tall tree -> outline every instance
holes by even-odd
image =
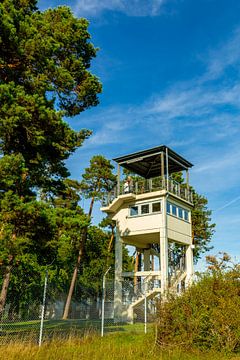
[[[0,169],[0,209],[2,213],[0,239],[1,245],[13,250],[4,261],[2,269],[3,282],[0,296],[1,304],[5,303],[12,268],[18,251],[22,252],[21,241],[24,236],[23,229],[29,241],[32,239],[27,224],[19,230],[18,214],[25,219],[25,204],[30,203],[32,210],[28,215],[33,221],[38,209],[36,194],[42,191],[47,194],[57,193],[62,187],[62,180],[69,175],[65,161],[91,132],[87,130],[74,131],[64,119],[64,117],[71,117],[98,103],[97,95],[101,90],[101,85],[97,77],[91,74],[89,70],[91,61],[96,55],[96,50],[89,40],[88,23],[85,19],[76,19],[68,8],[64,6],[42,12],[37,9],[37,0],[3,0],[0,4],[0,40],[1,44],[0,63],[0,153],[1,158]],[[14,169],[14,178],[12,173]]]
[[[106,191],[110,191],[116,183],[116,176],[112,173],[113,167],[109,161],[100,155],[95,155],[90,161],[90,166],[85,169],[85,173],[82,175],[83,179],[81,183],[82,192],[86,198],[90,198],[90,204],[88,213],[88,217],[91,218],[94,204],[95,200],[100,200],[102,197],[102,193]],[[77,277],[78,270],[83,257],[86,240],[87,239],[88,225],[83,230],[82,237],[77,258],[72,277],[71,285],[70,285],[68,294],[65,306],[63,315],[63,319],[67,319],[68,317],[72,296]]]

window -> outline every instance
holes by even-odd
[[[184,220],[189,221],[189,212],[186,210],[184,210]]]
[[[161,201],[154,201],[156,202],[145,203],[134,205],[129,206],[129,216],[131,217],[145,215],[151,214],[155,214],[161,212]]]
[[[138,214],[138,206],[131,206],[130,209],[130,216],[137,216]]]
[[[145,205],[141,205],[141,214],[148,214],[149,212],[149,204],[143,204]]]
[[[171,205],[168,201],[167,203],[167,213],[170,214],[171,214]]]
[[[169,202],[167,202],[167,213],[171,215],[175,216],[186,221],[189,221],[189,211],[185,209],[181,208],[181,207]]]
[[[161,206],[160,202],[155,202],[157,203],[152,203],[152,212],[160,212],[161,210]]]
[[[176,206],[172,204],[172,215],[177,216],[177,207]]]
[[[183,219],[183,209],[179,207],[178,210],[178,217]]]

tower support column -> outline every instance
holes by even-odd
[[[168,242],[167,221],[167,197],[166,197],[164,202],[163,203],[163,208],[162,210],[164,215],[163,218],[163,224],[162,228],[160,232],[160,256],[161,276],[161,284],[162,294],[163,294],[167,291],[168,287]]]
[[[114,292],[114,319],[118,320],[121,319],[122,313],[122,240],[120,236],[118,227],[116,227],[116,231],[115,250],[115,271]]]
[[[186,271],[187,275],[186,278],[186,286],[190,285],[192,281],[194,273],[193,260],[193,252],[192,245],[188,245],[186,249]]]
[[[150,271],[150,249],[144,249],[144,271]]]
[[[168,241],[164,231],[163,229],[162,234],[160,234],[160,256],[161,274],[161,285],[162,293],[163,293],[167,290],[168,286]]]

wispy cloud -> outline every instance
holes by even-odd
[[[200,79],[202,82],[218,78],[224,74],[228,68],[234,68],[234,66],[236,71],[236,66],[240,64],[240,49],[239,45],[240,41],[240,30],[238,27],[233,33],[230,39],[216,49],[209,52],[206,64],[207,69],[204,75]]]
[[[96,0],[78,0],[75,6],[74,10],[78,15],[83,16],[95,16],[105,11],[116,11],[121,12],[129,16],[137,16],[141,17],[148,16],[154,16],[158,15],[165,0],[100,0],[102,1]]]
[[[196,164],[192,177],[202,192],[207,193],[226,190],[226,173],[228,181],[228,189],[240,183],[240,152],[239,148],[240,130],[240,73],[227,81],[223,78],[229,66],[237,68],[240,61],[240,52],[236,44],[240,38],[240,29],[235,31],[232,38],[220,48],[209,53],[209,57],[203,74],[190,81],[177,83],[150,98],[140,105],[122,105],[105,108],[101,106],[94,115],[86,117],[88,121],[96,130],[86,144],[88,149],[108,146],[112,146],[111,156],[119,155],[126,149],[138,150],[145,147],[158,145],[162,143],[168,144],[188,157]],[[208,181],[205,180],[208,173]]]

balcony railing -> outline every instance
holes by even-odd
[[[158,178],[150,179],[144,180],[146,179],[135,181],[131,181],[130,183],[124,182],[124,181],[120,183],[120,187],[115,186],[110,192],[104,194],[102,200],[102,206],[107,206],[112,203],[114,199],[115,199],[120,195],[125,195],[131,193],[136,195],[141,194],[162,190],[167,190],[171,193],[191,203],[193,202],[193,198],[191,189],[185,184],[181,184],[177,182],[171,178],[162,178]]]

